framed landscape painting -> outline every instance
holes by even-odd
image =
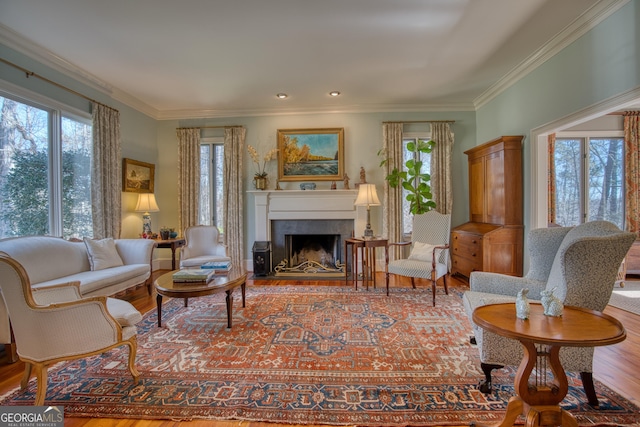
[[[344,175],[344,128],[324,128],[322,129],[294,129],[278,130],[278,181],[299,181],[342,180]]]
[[[154,164],[146,163],[126,158],[123,158],[123,192],[150,193],[154,193],[154,176],[155,168]]]

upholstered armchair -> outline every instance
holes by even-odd
[[[450,214],[442,214],[433,210],[424,214],[414,215],[411,242],[390,243],[389,246],[411,246],[411,252],[407,259],[398,259],[388,262],[387,267],[386,282],[387,290],[389,286],[389,274],[394,274],[411,278],[412,287],[415,288],[415,278],[422,278],[431,280],[433,307],[436,302],[436,283],[439,278],[443,278],[445,292],[448,296],[448,288],[446,278],[449,262]]]
[[[129,346],[128,368],[137,384],[139,376],[135,363],[137,347],[136,325],[142,318],[141,314],[128,302],[112,298],[100,297],[80,298],[79,282],[66,283],[32,290],[28,276],[21,264],[5,254],[0,254],[0,287],[9,316],[19,359],[25,363],[25,370],[21,383],[21,388],[25,389],[34,369],[37,382],[35,405],[43,405],[47,389],[47,367],[61,361],[82,358],[102,353],[110,349],[123,345]]]
[[[507,365],[519,365],[523,356],[522,346],[517,340],[506,338],[484,330],[473,323],[471,316],[476,307],[489,304],[515,301],[518,290],[529,288],[528,299],[539,302],[541,291],[555,289],[554,294],[566,305],[581,307],[603,312],[609,301],[621,263],[635,239],[635,234],[621,231],[618,227],[608,221],[593,221],[573,227],[557,227],[532,230],[529,234],[530,269],[525,277],[515,277],[489,272],[472,272],[470,279],[470,290],[464,293],[463,302],[472,324],[473,332],[480,354],[481,366],[486,378],[480,389],[487,394],[491,389],[491,370]],[[566,371],[580,372],[584,388],[590,405],[599,406],[593,383],[593,347],[567,347],[560,350],[561,363]]]
[[[199,225],[186,228],[184,234],[186,245],[181,248],[180,257],[180,268],[196,268],[208,262],[227,261],[231,260],[226,255],[226,247],[219,243],[219,232],[216,226]]]

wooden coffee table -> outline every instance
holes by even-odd
[[[162,300],[163,296],[174,298],[184,298],[184,306],[187,307],[189,298],[205,296],[221,292],[226,292],[226,298],[227,318],[228,328],[232,328],[232,314],[233,298],[232,294],[235,288],[241,286],[242,296],[242,306],[245,307],[245,293],[247,273],[243,268],[235,267],[225,274],[216,274],[210,282],[206,283],[177,283],[173,282],[173,271],[163,274],[154,281],[154,286],[157,293],[157,305],[158,327],[161,327],[162,309]]]
[[[503,427],[512,426],[521,413],[526,419],[525,427],[554,426],[560,425],[578,427],[574,416],[558,405],[565,397],[568,391],[568,380],[559,358],[560,347],[590,347],[610,345],[623,341],[627,336],[622,324],[614,318],[603,313],[582,308],[565,306],[562,317],[550,317],[544,315],[542,305],[532,302],[529,319],[525,320],[516,318],[515,303],[504,303],[487,305],[476,308],[472,315],[473,321],[485,330],[510,338],[519,340],[524,347],[524,357],[519,367],[515,380],[515,388],[518,395],[510,398],[504,420],[498,426]],[[535,370],[535,381],[529,381],[531,374]],[[547,370],[552,373],[553,379],[548,379]]]

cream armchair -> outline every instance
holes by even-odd
[[[20,263],[5,254],[0,254],[0,295],[4,300],[10,319],[18,356],[25,364],[25,370],[21,383],[21,388],[25,389],[34,369],[37,381],[37,389],[34,405],[43,405],[47,389],[47,367],[61,361],[82,358],[102,353],[110,349],[126,344],[129,348],[128,367],[136,384],[139,377],[135,362],[137,348],[136,325],[142,318],[141,314],[128,302],[112,298],[100,297],[80,298],[79,282],[55,285],[33,290],[26,272]]]
[[[219,232],[216,226],[199,225],[186,228],[184,234],[186,245],[181,248],[180,257],[180,268],[196,268],[207,262],[222,261],[227,261],[231,259],[226,256],[226,247],[219,243]]]
[[[507,338],[485,331],[473,323],[471,316],[476,307],[493,303],[514,302],[518,291],[524,288],[529,288],[528,298],[539,302],[541,290],[557,288],[554,293],[565,305],[576,306],[598,311],[603,311],[609,301],[621,262],[635,239],[635,234],[621,231],[618,227],[608,221],[593,221],[573,227],[557,227],[532,230],[529,234],[530,269],[525,277],[514,277],[490,272],[472,272],[470,279],[470,290],[464,293],[463,302],[472,324],[473,332],[480,354],[481,366],[486,378],[480,389],[486,393],[491,392],[491,370],[507,365],[519,365],[523,355],[522,345],[516,340]],[[580,373],[589,404],[595,407],[599,405],[593,382],[593,347],[568,347],[561,349],[560,358],[565,370]]]

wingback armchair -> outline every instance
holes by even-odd
[[[530,269],[525,277],[515,277],[489,272],[473,272],[470,277],[470,290],[464,293],[463,302],[472,324],[473,332],[480,354],[481,366],[486,378],[480,389],[487,394],[491,389],[491,370],[507,365],[518,365],[523,357],[522,346],[518,341],[485,331],[473,323],[471,316],[476,307],[493,303],[514,302],[519,290],[529,288],[528,298],[533,301],[540,300],[542,290],[555,290],[554,294],[566,305],[581,307],[601,312],[608,305],[621,263],[635,239],[635,234],[621,231],[618,227],[608,221],[593,221],[573,227],[557,227],[532,230],[528,235],[530,258]],[[561,363],[566,371],[580,372],[584,389],[590,405],[599,406],[593,383],[593,347],[567,347],[560,350]]]
[[[196,268],[208,262],[225,261],[231,260],[226,254],[226,247],[218,242],[219,232],[216,226],[201,225],[186,227],[184,234],[186,242],[185,246],[181,248],[180,257],[180,268]]]
[[[122,345],[127,345],[129,349],[128,367],[136,383],[140,377],[135,365],[137,345],[135,324],[142,319],[141,315],[132,305],[125,301],[101,296],[80,298],[79,281],[32,289],[27,273],[19,262],[5,254],[0,253],[0,298],[3,298],[8,312],[15,340],[18,357],[25,363],[25,370],[21,383],[21,388],[26,388],[34,367],[37,381],[37,390],[34,404],[38,406],[43,405],[47,389],[47,370],[49,366],[60,361],[76,359],[98,354]]]

